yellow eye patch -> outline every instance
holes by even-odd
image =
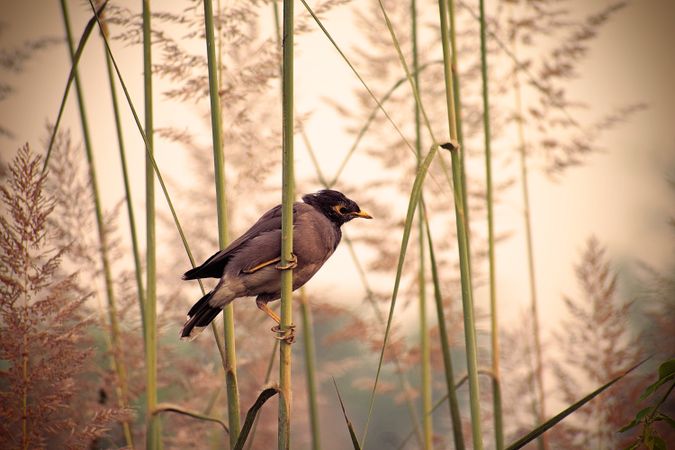
[[[346,208],[342,205],[336,205],[331,208],[339,214],[344,215],[346,212]]]

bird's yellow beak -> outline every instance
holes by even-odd
[[[365,211],[361,210],[361,211],[353,213],[354,216],[366,219],[372,219],[373,217]]]

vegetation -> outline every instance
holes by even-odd
[[[673,277],[634,258],[615,258],[610,240],[591,237],[575,267],[579,290],[543,299],[542,284],[565,273],[542,275],[534,252],[541,223],[530,197],[535,179],[549,178],[565,186],[569,175],[593,165],[609,134],[645,108],[641,103],[618,105],[579,101],[573,82],[580,79],[597,37],[627,5],[609,0],[589,13],[549,0],[535,2],[375,1],[188,2],[179,5],[156,2],[89,2],[86,7],[62,0],[59,31],[67,41],[43,36],[0,51],[0,103],[31,88],[9,74],[30,73],[52,47],[65,47],[70,58],[49,72],[63,82],[48,105],[63,103],[58,115],[49,110],[44,151],[34,142],[16,148],[16,132],[0,122],[0,140],[10,162],[0,165],[0,419],[0,448],[274,448],[425,448],[518,448],[534,442],[541,448],[662,448],[673,439],[673,357],[657,343],[672,343]],[[347,193],[377,218],[369,224],[347,225],[339,252],[301,293],[291,293],[292,269],[282,271],[281,325],[271,334],[267,318],[244,300],[228,306],[208,337],[181,343],[177,334],[191,301],[211,286],[180,282],[180,273],[226,245],[272,204],[283,203],[282,266],[292,262],[292,205],[298,194],[331,187]],[[302,59],[318,45],[354,79],[354,92],[337,90],[320,62]],[[528,302],[499,276],[516,266],[530,290]],[[499,253],[515,240],[520,235],[525,246],[508,268]],[[307,103],[304,89],[317,81],[323,85],[321,102]],[[91,71],[91,60],[105,65],[104,81]],[[76,101],[81,137],[68,110]],[[115,134],[117,146],[99,144],[106,133]],[[100,111],[112,99],[110,121]],[[297,324],[296,342],[283,338]],[[621,267],[640,267],[640,278]]]

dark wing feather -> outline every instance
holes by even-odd
[[[183,279],[188,280],[203,278],[221,278],[226,266],[230,260],[245,243],[262,234],[281,229],[281,205],[278,205],[268,211],[248,230],[224,249],[217,252],[209,258],[201,265],[188,271],[183,275]],[[297,209],[298,203],[294,204],[294,216]]]

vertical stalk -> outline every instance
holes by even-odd
[[[468,377],[470,394],[470,406],[472,422],[472,432],[474,448],[478,450],[483,448],[481,430],[478,378],[477,367],[477,346],[472,291],[469,251],[469,239],[467,225],[466,208],[463,200],[465,196],[462,181],[461,164],[459,154],[462,149],[457,149],[458,141],[454,94],[453,73],[450,53],[447,20],[448,0],[439,0],[439,9],[441,26],[447,108],[448,112],[448,122],[452,144],[451,152],[457,234],[459,251],[462,296]]]
[[[146,191],[146,305],[145,309],[146,317],[145,321],[146,331],[145,335],[146,391],[146,408],[147,418],[146,449],[153,450],[160,448],[161,444],[159,415],[152,413],[156,407],[158,401],[157,394],[157,360],[156,285],[156,241],[155,218],[155,191],[152,159],[154,155],[154,133],[152,91],[151,17],[150,10],[150,0],[142,0],[143,34],[144,95],[146,144],[148,148],[145,167]]]
[[[462,149],[464,148],[462,117],[462,109],[460,81],[458,66],[458,52],[456,40],[455,9],[455,4],[454,0],[449,0],[446,8],[449,21],[443,29],[447,32],[449,27],[451,50],[451,64],[453,76],[452,81],[454,94],[456,115],[456,125],[457,141]],[[465,211],[466,215],[467,228],[470,234],[470,226],[468,206],[466,177],[465,160],[465,152],[460,152],[460,169],[462,184],[463,201],[467,211]]]
[[[214,33],[213,7],[212,0],[204,0],[205,28],[208,65],[213,150],[214,154],[214,170],[215,176],[219,243],[221,250],[227,246],[227,219],[224,164],[221,111],[219,92],[218,62],[216,56],[216,45]],[[225,350],[225,374],[228,399],[228,417],[230,446],[234,447],[238,438],[240,427],[240,413],[239,396],[236,369],[237,364],[234,329],[234,316],[233,305],[229,304],[223,310]]]
[[[311,309],[306,300],[306,293],[304,287],[301,290],[301,311],[303,326],[304,352],[307,384],[311,432],[312,436],[312,449],[316,450],[320,449],[320,437],[319,416],[317,398],[315,375],[315,347],[311,316]],[[302,137],[310,153],[313,162],[317,170],[320,181],[326,186],[327,182],[321,172],[304,130],[301,125],[300,132]],[[277,45],[281,46],[281,27],[277,2],[273,2],[274,21],[277,41]],[[283,79],[283,65],[280,65],[280,74]]]
[[[434,285],[434,295],[439,328],[439,335],[442,351],[447,391],[448,391],[448,402],[453,428],[453,437],[456,450],[464,450],[465,447],[464,442],[462,426],[454,379],[454,371],[451,356],[447,331],[445,323],[445,316],[442,299],[440,283],[435,255],[429,223],[425,221],[426,232],[429,249],[432,277]],[[427,414],[427,410],[423,413]]]
[[[430,352],[426,306],[424,226],[425,220],[422,201],[418,205],[418,235],[419,257],[418,282],[419,327],[421,367],[422,428],[425,450],[433,449],[432,415],[425,413],[431,410],[432,406],[431,371]],[[417,19],[417,0],[411,0],[411,26],[413,69],[413,79],[417,92],[421,97],[421,92],[419,80],[419,71]],[[421,144],[421,118],[419,105],[415,101],[414,106],[415,130],[415,149],[417,160],[417,171],[422,161]]]
[[[487,55],[485,13],[484,0],[479,0],[480,16],[481,66],[483,109],[483,119],[486,174],[486,191],[488,234],[489,281],[491,325],[492,390],[495,440],[496,450],[504,448],[503,425],[500,384],[499,361],[499,338],[498,315],[496,293],[496,278],[493,201],[490,113]]]
[[[293,58],[294,0],[284,0],[283,4],[282,79],[282,128],[283,138],[282,161],[282,221],[281,266],[287,266],[292,261],[293,241],[294,170],[293,163],[294,113]],[[286,450],[290,448],[291,381],[291,343],[285,340],[280,343],[280,390],[278,424],[278,450]],[[280,328],[283,333],[291,328],[292,321],[292,284],[293,270],[281,270],[281,320]]]
[[[320,450],[319,413],[318,409],[316,380],[315,371],[315,364],[316,360],[315,353],[314,337],[311,308],[307,300],[307,296],[305,288],[300,289],[300,302],[302,319],[304,351],[306,370],[306,377],[309,407],[311,432],[312,438],[312,450]]]
[[[142,267],[140,257],[140,248],[137,235],[135,215],[133,207],[124,140],[122,132],[122,126],[118,99],[115,84],[114,70],[110,56],[106,50],[106,65],[109,82],[115,122],[116,132],[123,175],[125,194],[134,261],[135,274],[143,334],[145,336],[145,295],[142,277]],[[101,32],[107,37],[108,33],[107,24],[103,21],[101,24]]]
[[[523,199],[523,215],[525,226],[530,295],[531,299],[531,311],[535,351],[535,374],[538,400],[537,419],[537,426],[545,422],[545,401],[543,375],[543,362],[538,314],[538,303],[536,289],[536,283],[531,220],[529,196],[527,161],[527,153],[522,112],[522,96],[517,65],[514,69],[514,81],[518,134],[518,143]],[[538,445],[540,449],[548,449],[548,436],[544,433],[538,438]],[[517,62],[517,49],[515,36],[512,41],[514,57]]]
[[[92,144],[90,136],[86,110],[78,71],[76,70],[74,76],[74,82],[78,101],[84,144],[89,171],[90,182],[95,209],[97,229],[100,246],[100,254],[105,283],[108,315],[110,326],[111,349],[112,353],[111,364],[118,378],[118,383],[116,387],[119,407],[126,407],[128,394],[126,369],[122,357],[120,343],[120,330],[112,278],[112,271],[108,256],[109,251],[98,184]],[[75,63],[74,56],[75,52],[66,1],[61,0],[61,8],[66,31],[69,54],[72,63]],[[128,421],[123,421],[122,425],[127,445],[133,447],[131,429]]]

